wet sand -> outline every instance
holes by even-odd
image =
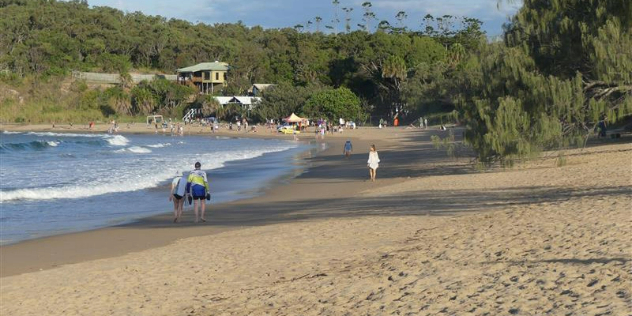
[[[192,211],[185,211],[183,219],[180,223],[172,224],[172,212],[141,219],[132,223],[82,232],[59,235],[23,241],[16,244],[0,246],[0,277],[44,270],[72,263],[116,256],[169,244],[183,238],[215,234],[220,232],[283,221],[282,216],[275,207],[288,201],[294,202],[297,197],[303,200],[317,200],[331,197],[327,190],[322,190],[320,183],[309,179],[316,177],[332,177],[338,184],[328,182],[326,187],[337,191],[333,196],[351,196],[368,186],[364,182],[365,172],[357,171],[350,175],[358,185],[349,185],[348,179],[336,180],[335,174],[345,174],[344,165],[335,166],[336,162],[344,160],[341,155],[344,140],[354,136],[359,136],[360,131],[356,130],[340,134],[328,135],[323,139],[316,139],[310,132],[299,136],[300,141],[317,141],[328,149],[320,152],[317,156],[311,157],[309,153],[304,153],[301,158],[308,166],[304,174],[290,180],[280,179],[275,187],[264,189],[261,195],[254,198],[216,205],[211,203],[207,207],[207,223],[193,224]],[[105,133],[110,125],[100,124],[89,131],[84,127],[59,125],[53,129],[48,125],[3,125],[0,129],[12,131],[39,131],[44,132]],[[249,133],[233,131],[224,131],[214,134],[207,129],[197,127],[188,128],[188,134],[239,137],[275,138],[292,140],[294,136],[273,133],[268,131],[264,133]],[[155,131],[140,124],[136,124],[126,131],[132,133],[152,133]],[[368,148],[369,142],[354,138],[356,148]],[[334,162],[334,168],[327,168],[326,174],[321,170],[329,161]],[[362,154],[353,156],[353,162],[366,155]],[[166,202],[165,209],[169,209],[171,204]],[[381,182],[372,186],[381,185],[388,182]]]

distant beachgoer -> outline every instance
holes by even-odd
[[[377,151],[375,145],[371,145],[368,159],[367,164],[369,168],[370,176],[371,181],[375,182],[376,174],[376,170],[379,166],[380,159]]]
[[[240,131],[241,131],[241,122],[239,121],[237,121],[237,130]]]
[[[607,129],[606,118],[604,117],[603,119],[598,122],[598,129],[599,131],[598,136],[601,137],[606,137],[607,135]]]
[[[208,181],[206,173],[201,168],[200,162],[195,162],[195,168],[190,174],[187,180],[187,191],[192,197],[194,201],[194,208],[195,220],[196,224],[200,219],[202,222],[206,222],[205,216],[205,204],[204,199],[210,200],[210,194]],[[198,207],[200,207],[200,216],[198,219]]]
[[[352,144],[350,140],[347,140],[345,144],[344,143],[343,153],[347,159],[350,157],[352,150]]]
[[[425,119],[424,120],[424,128],[428,128],[428,122],[427,118]]]
[[[176,176],[172,181],[170,194],[169,199],[169,201],[173,201],[174,205],[174,218],[173,222],[175,223],[178,222],[182,215],[184,202],[184,196],[183,196],[176,194],[176,190],[182,178],[181,176]]]

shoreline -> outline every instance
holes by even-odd
[[[245,203],[251,204],[268,203],[283,200],[284,192],[290,187],[305,173],[309,173],[311,168],[319,166],[310,166],[309,159],[324,155],[334,155],[334,148],[341,147],[348,136],[343,137],[327,135],[324,141],[319,141],[328,148],[314,151],[307,150],[297,155],[303,165],[299,174],[281,176],[269,183],[273,188],[260,187],[255,196],[219,204],[207,204],[207,216],[210,222],[195,225],[192,221],[192,210],[185,210],[182,222],[174,225],[171,221],[171,212],[136,219],[126,223],[77,232],[69,232],[20,241],[0,246],[0,255],[1,261],[0,278],[10,276],[45,270],[68,264],[124,255],[128,253],[169,245],[180,239],[192,237],[211,235],[231,230],[259,225],[256,220],[247,220],[241,225],[232,224],[239,219],[226,220],[218,224],[212,217],[216,211],[230,213]],[[292,140],[292,135],[278,135],[270,133],[248,133],[232,131],[219,132],[214,134],[205,130],[188,132],[188,134],[197,136],[247,138],[282,139]],[[43,125],[29,127],[21,125],[18,129],[8,128],[4,125],[0,125],[3,131],[16,132],[105,133],[108,127],[104,124],[91,131],[83,129],[66,130],[50,129]],[[155,134],[151,131],[133,129],[116,134]],[[298,141],[308,144],[314,140],[312,134],[302,134]],[[314,196],[314,198],[323,198],[324,196]],[[114,236],[116,241],[111,241]]]
[[[333,145],[320,155],[305,158],[310,167],[287,185],[272,187],[263,196],[212,207],[207,224],[176,227],[169,224],[170,215],[146,220],[145,225],[125,226],[99,231],[103,236],[73,235],[56,245],[36,247],[22,262],[28,264],[62,254],[73,255],[91,247],[101,259],[77,258],[73,264],[63,264],[53,269],[3,277],[0,283],[0,313],[10,315],[50,314],[55,315],[237,315],[258,314],[287,315],[323,315],[391,313],[411,314],[514,314],[521,315],[560,314],[626,314],[630,309],[632,267],[630,225],[632,198],[632,147],[629,141],[564,151],[567,163],[559,167],[553,152],[511,169],[475,171],[467,159],[447,159],[445,152],[433,149],[431,135],[442,135],[440,131],[397,128],[382,130],[367,128],[357,133],[325,139]],[[368,145],[376,143],[381,161],[376,183],[365,182]],[[341,156],[342,142],[349,136],[353,136],[354,154],[348,161]],[[135,241],[138,249],[119,255],[110,253]],[[165,245],[151,246],[160,239]]]

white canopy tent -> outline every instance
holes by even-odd
[[[303,122],[307,120],[306,118],[302,118],[298,116],[293,113],[288,117],[283,119],[283,121],[290,123],[296,123]]]

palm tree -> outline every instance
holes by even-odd
[[[371,11],[372,3],[368,1],[367,1],[362,4],[362,6],[365,10],[364,17],[365,27],[365,31],[370,32],[370,22],[374,19],[376,18],[375,14]]]
[[[353,8],[349,8],[345,7],[341,9],[346,12],[345,13],[345,29],[347,33],[349,33],[351,29],[350,22],[351,21],[350,14],[353,10]]]
[[[404,24],[404,21],[408,16],[405,11],[400,11],[396,14],[396,18],[398,21],[398,27],[399,27],[401,32],[405,31],[406,28]]]
[[[332,3],[333,4],[335,8],[334,14],[334,18],[331,22],[335,25],[332,27],[327,29],[330,29],[335,28],[334,33],[337,33],[337,27],[340,21],[339,18],[338,13],[338,9],[340,2],[337,0],[333,0]]]
[[[132,90],[133,104],[137,113],[139,114],[146,115],[152,113],[155,107],[155,99],[153,95],[149,89],[142,87],[136,87]]]
[[[465,50],[464,46],[459,43],[455,43],[450,47],[449,54],[449,60],[451,65],[454,66],[460,63],[460,62],[465,54]]]
[[[219,109],[222,108],[220,103],[214,98],[210,97],[205,99],[202,104],[202,108],[201,108],[203,115],[207,116],[213,114],[211,113],[216,113],[216,116]]]
[[[316,25],[316,32],[320,32],[320,23],[322,20],[323,19],[319,16],[317,16],[315,17]]]

